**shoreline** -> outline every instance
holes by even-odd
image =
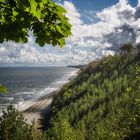
[[[24,117],[27,122],[27,123],[32,124],[33,121],[35,123],[35,127],[37,128],[41,127],[40,124],[40,120],[42,119],[42,115],[43,115],[47,114],[50,110],[51,108],[51,104],[55,95],[60,91],[58,90],[55,91],[50,93],[40,98],[36,101],[34,101],[32,105],[23,111],[21,111]]]
[[[63,88],[63,86],[67,84],[77,77],[77,76],[80,72],[82,70],[78,69],[76,70],[71,73],[70,72],[70,77],[69,77],[67,82],[62,85],[55,90],[45,95],[34,101],[29,102],[31,101],[25,103],[26,108],[25,106],[24,108],[24,105],[22,105],[18,107],[17,106],[18,111],[22,112],[25,119],[26,119],[27,123],[31,124],[33,122],[35,123],[35,127],[38,128],[42,127],[41,126],[40,121],[42,118],[42,116],[46,115],[50,110],[51,109],[51,105],[53,101],[54,96]]]

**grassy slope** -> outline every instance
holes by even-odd
[[[122,56],[116,55],[114,56],[109,56],[99,61],[94,62],[88,65],[88,67],[80,73],[78,77],[70,83],[65,86],[55,98],[52,106],[51,119],[51,126],[48,131],[48,139],[63,140],[75,140],[73,139],[82,140],[111,140],[132,139],[136,133],[139,133],[140,124],[139,123],[139,119],[138,106],[136,100],[140,99],[140,90],[133,88],[135,87],[136,77],[135,79],[136,66],[140,64],[140,59],[138,55],[134,55]]]

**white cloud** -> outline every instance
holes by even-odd
[[[140,6],[140,0],[138,0],[138,6]]]
[[[130,5],[128,0],[120,0],[117,4],[110,7],[106,8],[101,11],[97,12],[97,17],[99,18],[99,22],[91,24],[79,24],[78,31],[78,35],[73,37],[71,41],[75,44],[79,46],[85,46],[90,47],[88,46],[94,47],[98,47],[98,52],[99,50],[101,51],[109,47],[114,47],[112,48],[117,49],[121,45],[124,43],[130,42],[134,43],[138,42],[139,38],[139,34],[140,24],[139,20],[140,16],[140,8],[139,4],[136,8],[134,8]],[[68,10],[70,9],[66,9],[69,11],[67,12],[72,12]],[[77,32],[77,31],[74,31],[74,33]],[[105,45],[108,44],[107,46]]]
[[[74,5],[71,3],[67,1],[65,1],[63,7],[68,10],[68,11],[66,16],[70,19],[70,23],[73,25],[77,25],[82,24],[82,21],[80,19],[80,13],[78,13],[78,12]]]
[[[91,24],[98,22],[98,19],[96,15],[97,12],[96,11],[88,10],[80,10],[81,20],[82,18],[83,22],[88,24],[93,23]]]
[[[114,50],[118,49],[118,47],[124,43],[130,42],[134,43],[138,43],[140,39],[140,0],[138,4],[135,8],[131,6],[127,0],[120,0],[117,4],[110,7],[106,8],[101,11],[97,12],[95,16],[95,11],[84,11],[86,17],[86,14],[91,22],[93,17],[93,23],[88,24],[83,22],[82,17],[84,15],[80,14],[74,4],[64,0],[64,8],[68,10],[67,16],[70,20],[70,23],[73,25],[72,30],[73,35],[67,41],[67,43],[64,48],[60,49],[58,46],[54,48],[50,46],[46,46],[43,48],[38,47],[34,42],[34,40],[30,35],[28,44],[18,44],[11,42],[5,43],[0,45],[0,64],[40,64],[45,65],[50,64],[54,65],[63,64],[80,64],[87,63],[96,59],[110,54],[114,54]],[[98,18],[98,22],[94,22],[95,18]],[[91,15],[91,17],[88,16]]]

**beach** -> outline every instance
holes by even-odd
[[[22,68],[17,67],[13,68],[3,68],[0,70],[1,72],[0,74],[2,82],[0,83],[5,83],[8,90],[8,94],[3,95],[2,93],[0,96],[0,101],[1,103],[0,108],[5,110],[9,104],[13,105],[18,111],[22,113],[28,123],[30,124],[34,121],[36,128],[40,128],[41,126],[41,121],[46,114],[50,111],[52,102],[54,97],[61,89],[64,85],[68,83],[76,77],[80,71],[80,68],[66,67],[43,67],[37,68],[39,67],[30,68],[32,67],[26,68]],[[2,115],[2,111],[1,110],[0,115]]]
[[[51,104],[55,95],[58,93],[63,86],[64,85],[66,84],[75,78],[79,72],[79,69],[78,69],[74,71],[70,74],[70,76],[69,80],[64,83],[54,91],[50,93],[43,96],[37,100],[31,102],[31,101],[24,103],[24,104],[17,107],[18,110],[23,113],[23,115],[29,124],[32,124],[30,123],[34,122],[36,128],[41,128],[42,126],[41,127],[41,122],[40,122],[43,118],[43,116],[47,114],[50,110],[51,108]]]
[[[56,94],[57,92],[58,94],[58,91],[54,91],[56,92],[50,93],[50,94],[45,96],[41,98],[36,101],[33,102],[31,106],[24,110],[22,110],[23,115],[25,119],[26,119],[29,124],[32,124],[33,120],[35,124],[36,129],[37,128],[40,128],[41,127],[40,122],[41,119],[43,119],[42,117],[49,112],[51,108],[51,104],[53,100],[53,98]]]

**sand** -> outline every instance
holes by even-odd
[[[24,104],[25,106],[22,105],[22,106],[17,109],[21,112],[22,112],[25,118],[30,125],[33,121],[34,121],[36,128],[41,128],[42,126],[41,127],[41,122],[40,122],[43,118],[51,109],[51,104],[55,95],[57,94],[62,87],[61,87],[55,91],[44,96],[37,100],[32,102],[28,102],[25,104]],[[78,70],[73,73],[72,74],[68,82],[67,83],[75,78],[76,76],[79,72],[79,70]]]
[[[32,124],[33,120],[35,124],[35,127],[39,128],[41,127],[41,123],[40,120],[43,119],[42,117],[49,112],[51,108],[51,104],[53,100],[53,98],[56,94],[59,91],[55,91],[55,92],[49,94],[42,97],[36,101],[34,101],[30,107],[24,110],[22,110],[23,115],[26,120],[29,124]]]

